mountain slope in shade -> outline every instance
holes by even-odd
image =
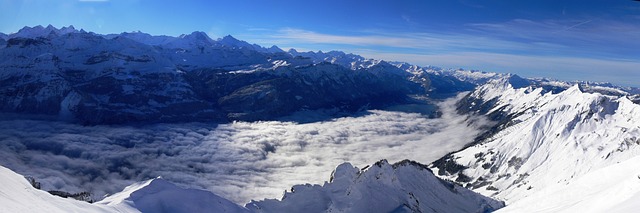
[[[432,172],[425,166],[415,162],[407,160],[390,165],[386,160],[382,160],[367,168],[361,170],[348,163],[340,164],[332,174],[330,181],[321,186],[308,184],[292,186],[291,191],[285,193],[281,201],[273,200],[253,201],[245,206],[256,212],[488,212],[502,207],[503,203],[480,195],[450,182],[445,181],[434,176]]]
[[[540,88],[524,87],[517,89],[506,78],[491,82],[479,88],[469,95],[459,106],[461,110],[485,114],[498,121],[496,128],[481,141],[461,151],[448,155],[432,164],[434,170],[441,176],[462,184],[482,194],[506,201],[508,205],[542,190],[546,190],[550,187],[569,184],[592,171],[613,165],[640,155],[640,105],[635,104],[626,97],[609,96],[596,93],[585,93],[580,86],[576,85],[555,95]]]

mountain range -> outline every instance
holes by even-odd
[[[595,82],[566,82],[543,78],[523,78],[517,75],[419,66],[401,62],[388,62],[337,51],[299,52],[294,49],[285,51],[275,46],[267,48],[228,36],[215,40],[200,31],[176,37],[155,36],[140,32],[102,35],[75,29],[72,25],[58,29],[49,25],[24,28],[14,34],[0,34],[0,112],[12,116],[42,118],[87,125],[175,122],[218,122],[274,120],[300,111],[335,109],[348,114],[398,104],[420,103],[445,99],[462,92],[467,94],[454,105],[459,114],[480,116],[489,120],[482,133],[462,149],[425,164],[407,160],[392,164],[382,160],[360,170],[347,163],[338,166],[327,183],[320,185],[295,185],[279,200],[268,199],[250,202],[243,207],[207,191],[180,188],[160,178],[135,184],[94,204],[54,197],[30,186],[29,181],[3,167],[0,176],[4,185],[2,211],[53,211],[114,212],[118,211],[145,212],[196,212],[214,209],[220,212],[460,212],[603,211],[614,210],[631,212],[640,207],[640,171],[636,168],[640,154],[640,89]],[[30,203],[39,203],[40,210],[25,208]]]

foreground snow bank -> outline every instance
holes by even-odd
[[[28,181],[22,176],[0,165],[0,202],[0,212],[20,212],[24,213],[35,212],[65,213],[74,212],[92,213],[97,212],[170,212],[174,213],[187,212],[191,213],[204,212],[215,212],[240,213],[249,211],[227,200],[207,191],[181,188],[160,178],[134,184],[126,188],[121,192],[108,197],[101,201],[93,204],[72,199],[58,197],[32,187]]]
[[[558,184],[552,187],[548,187],[541,191],[514,203],[499,211],[500,212],[637,212],[640,207],[640,166],[640,156],[604,168],[593,171],[583,176],[568,184]]]
[[[93,205],[86,202],[76,200],[69,198],[63,198],[54,196],[45,191],[42,191],[32,187],[28,181],[22,176],[4,167],[0,166],[0,194],[0,212],[21,212],[25,213],[32,212],[49,212],[54,213],[58,212],[62,213],[73,212],[115,212],[116,209],[110,207],[99,205]]]

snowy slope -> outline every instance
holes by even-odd
[[[528,197],[522,199],[496,212],[637,212],[640,207],[640,166],[640,156],[590,172],[585,175],[566,185],[561,183],[548,187],[543,190]]]
[[[70,198],[63,198],[54,196],[44,191],[33,188],[27,180],[22,176],[4,167],[0,167],[0,194],[0,212],[59,212],[63,213],[72,212],[115,212],[114,209],[106,206],[92,205],[86,202],[74,200]]]
[[[406,160],[390,165],[386,160],[382,160],[367,168],[361,170],[348,163],[340,164],[332,174],[330,182],[325,182],[323,186],[306,184],[293,186],[290,191],[286,192],[281,201],[277,200],[267,200],[250,202],[246,207],[257,212],[484,212],[494,210],[503,207],[502,203],[482,196],[469,190],[449,182],[439,179],[425,166],[412,161]]]
[[[508,205],[542,190],[561,184],[570,184],[579,178],[595,170],[616,164],[640,155],[640,105],[635,104],[625,97],[608,96],[597,93],[585,93],[576,85],[558,94],[547,92],[541,88],[523,87],[515,90],[508,79],[499,79],[491,82],[479,88],[468,96],[469,101],[462,106],[472,111],[483,113],[503,120],[498,123],[497,131],[475,145],[436,161],[433,166],[439,175],[463,184],[472,189],[483,194],[506,201]]]
[[[180,188],[160,178],[134,184],[126,188],[121,192],[108,197],[101,201],[93,204],[68,198],[63,198],[52,195],[44,191],[33,188],[24,177],[4,167],[0,167],[0,202],[0,212],[21,212],[25,213],[32,212],[59,212],[63,213],[74,212],[152,212],[156,213],[165,212],[187,212],[191,213],[204,212],[225,212],[232,213],[249,212],[248,210],[210,192],[201,190]]]

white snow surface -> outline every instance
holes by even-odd
[[[547,187],[539,192],[518,201],[496,212],[502,213],[505,212],[616,212],[620,213],[625,212],[637,212],[640,208],[640,166],[640,156],[638,156],[588,173],[566,185],[561,183]]]
[[[34,212],[60,212],[64,213],[71,212],[115,212],[112,208],[104,206],[92,205],[88,203],[67,198],[56,197],[44,191],[42,191],[32,187],[28,181],[22,176],[4,167],[0,166],[0,212],[20,212],[25,213]]]
[[[185,189],[177,186],[159,177],[143,182],[137,183],[127,187],[121,192],[114,194],[94,204],[97,205],[103,205],[115,208],[120,211],[133,212],[156,212],[179,213],[213,212],[236,213],[245,213],[250,211],[232,202],[207,191],[194,189]]]
[[[47,192],[33,188],[27,180],[22,176],[0,165],[0,203],[0,212],[16,212],[27,213],[32,212],[36,213],[44,212],[57,213],[82,212],[86,213],[101,212],[119,212],[180,213],[215,212],[238,213],[249,212],[248,210],[210,192],[201,190],[180,188],[165,180],[158,178],[134,184],[126,188],[121,192],[113,195],[93,204],[68,198],[63,198],[52,195]]]

